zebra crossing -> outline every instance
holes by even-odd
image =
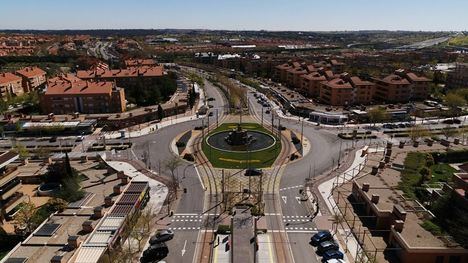
[[[199,230],[204,228],[204,221],[210,218],[211,217],[218,216],[215,214],[175,214],[171,217],[171,221],[169,226],[168,229],[172,230],[185,231],[190,231]]]

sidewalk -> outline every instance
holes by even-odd
[[[345,172],[336,177],[331,178],[318,186],[319,191],[326,204],[328,208],[334,215],[340,213],[335,208],[337,205],[333,198],[329,198],[333,190],[334,183],[346,182],[353,179],[354,176],[358,174],[361,169],[365,166],[366,156],[362,156],[362,150],[358,150],[355,154],[353,163]],[[338,229],[338,233],[347,241],[347,245],[348,251],[350,255],[355,255],[359,245],[356,239],[353,237],[350,238],[347,234],[347,230]],[[382,149],[371,148],[367,150],[371,152],[379,151]],[[348,258],[347,259],[348,254],[345,254],[345,261],[350,262]]]
[[[158,214],[161,209],[166,198],[168,194],[168,188],[163,184],[156,180],[145,175],[137,170],[130,164],[126,162],[112,161],[106,161],[109,166],[118,171],[123,171],[125,175],[126,175],[132,178],[136,181],[148,181],[150,188],[150,199],[147,205],[147,207],[152,209],[153,214]]]
[[[203,103],[205,96],[203,89],[198,89],[200,92],[199,99],[197,104],[189,113],[190,115],[186,116],[187,112],[178,115],[165,118],[160,122],[153,124],[150,122],[137,125],[121,130],[125,130],[124,134],[125,138],[140,137],[154,132],[159,129],[169,126],[192,120],[203,118],[204,117],[197,117],[197,113],[200,108],[204,105]],[[121,138],[122,135],[120,131],[115,131],[111,132],[104,133],[105,139],[114,139]],[[146,127],[139,128],[144,125]],[[137,130],[130,131],[135,128]]]

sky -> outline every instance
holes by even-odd
[[[261,30],[327,31],[358,30],[402,30],[425,31],[459,31],[468,30],[468,0],[229,0],[62,0],[0,0],[0,29],[161,29],[168,28],[191,29]]]

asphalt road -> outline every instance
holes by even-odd
[[[175,238],[167,243],[170,251],[168,257],[164,260],[170,263],[188,262],[192,262],[197,244],[197,238],[205,220],[209,220],[208,215],[202,215],[205,209],[204,204],[205,191],[202,186],[196,170],[193,164],[184,161],[183,165],[176,170],[176,175],[181,183],[180,188],[186,188],[188,193],[182,193],[169,224],[161,226],[161,228],[169,228],[175,230]],[[164,162],[174,155],[170,149],[170,145],[175,136],[201,125],[201,118],[196,120],[186,122],[166,127],[161,129],[154,133],[144,136],[132,139],[133,145],[132,149],[134,154],[138,159],[142,159],[144,150],[149,152],[151,170],[159,172],[164,176],[170,177],[169,172],[164,167]],[[208,102],[213,106],[212,110],[218,109],[220,119],[223,111],[224,103],[222,95],[219,90],[208,82],[206,82],[206,96],[214,98],[216,100]],[[214,116],[209,119],[213,120]]]

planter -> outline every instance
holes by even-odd
[[[61,186],[59,183],[47,183],[39,186],[37,192],[39,196],[51,196],[58,192],[60,190]]]
[[[419,145],[419,141],[413,141],[413,147],[418,147]]]
[[[399,144],[399,148],[404,148],[405,144],[405,142],[404,141],[400,141]]]

